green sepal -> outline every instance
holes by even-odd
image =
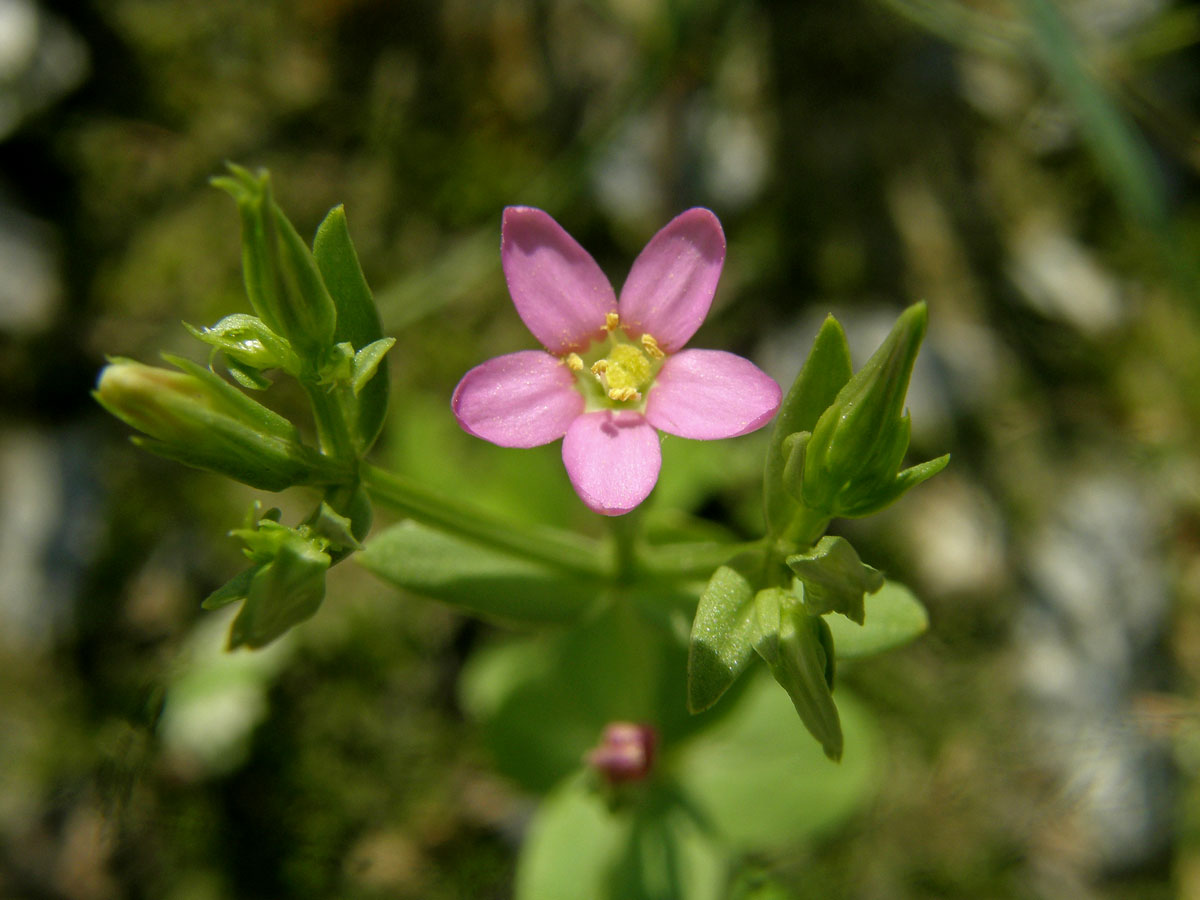
[[[508,624],[549,624],[575,621],[594,604],[598,590],[590,580],[566,574],[426,527],[408,520],[390,527],[373,536],[356,558],[370,571],[394,585],[455,606],[474,615]]]
[[[908,588],[896,582],[886,580],[883,587],[865,597],[865,623],[860,626],[843,617],[830,617],[826,620],[836,647],[837,658],[844,659],[864,657],[898,647],[915,639],[927,630],[929,621],[925,608]]]
[[[233,359],[226,357],[226,368],[231,378],[238,384],[246,389],[260,391],[267,389],[273,382],[259,370]]]
[[[361,452],[365,452],[374,442],[382,428],[388,405],[387,361],[382,357],[388,347],[367,351],[383,338],[378,311],[351,240],[343,206],[337,206],[330,211],[318,228],[313,245],[313,255],[337,310],[335,341],[348,342],[361,354],[367,353],[360,364],[356,354],[353,382],[357,405],[355,428]]]
[[[348,550],[360,550],[364,547],[356,537],[351,519],[338,513],[326,502],[322,501],[312,516],[309,524],[312,534],[324,540],[328,549],[337,551]]]
[[[808,615],[795,601],[790,593],[781,588],[771,588],[758,592],[755,603],[759,624],[759,637],[755,649],[767,663],[774,678],[787,692],[803,724],[820,743],[827,757],[835,761],[840,759],[843,751],[843,737],[838,714],[831,692],[833,673],[832,637],[821,617]]]
[[[202,609],[211,611],[245,599],[249,591],[250,585],[253,578],[262,566],[254,566],[239,573],[219,588],[211,593],[201,604]]]
[[[882,344],[867,362],[838,393],[833,403],[820,416],[806,450],[802,492],[804,505],[835,517],[844,514],[838,500],[841,495],[852,495],[863,487],[888,482],[896,472],[907,445],[907,418],[903,413],[903,406],[912,369],[926,328],[927,314],[925,303],[916,303],[903,312]]]
[[[711,707],[739,677],[753,658],[758,625],[754,600],[764,563],[764,554],[760,551],[747,551],[716,570],[701,595],[691,631],[688,658],[688,709],[695,714]]]
[[[828,316],[817,335],[805,363],[783,401],[775,422],[764,468],[764,500],[768,533],[777,537],[785,532],[796,514],[797,500],[784,488],[783,473],[787,459],[783,447],[784,441],[792,434],[813,430],[822,414],[833,402],[838,393],[852,377],[852,366],[848,344],[842,327],[832,316]]]
[[[276,333],[289,334],[281,317],[280,302],[280,289],[275,247],[276,243],[272,219],[263,212],[267,202],[268,180],[265,171],[256,176],[243,167],[228,162],[229,176],[217,176],[209,180],[211,185],[228,193],[237,205],[242,227],[242,246],[243,278],[247,296],[256,314]]]
[[[884,583],[884,578],[877,570],[864,564],[850,542],[839,536],[824,536],[812,550],[787,557],[786,562],[804,586],[803,606],[812,615],[823,615],[830,612],[841,613],[861,626],[864,620],[864,596],[880,589]]]
[[[876,513],[890,505],[911,489],[942,471],[950,461],[950,453],[911,467],[899,472],[893,481],[860,500],[857,504],[841,511],[841,515],[848,518],[864,517]]]
[[[323,601],[325,590],[325,575],[331,563],[330,557],[313,542],[293,533],[293,539],[283,541],[278,545],[271,561],[261,566],[250,580],[245,602],[231,626],[228,648],[233,649],[243,646],[258,648],[270,643],[291,628],[315,614]]]
[[[811,432],[804,431],[791,434],[784,440],[782,448],[785,461],[782,476],[782,484],[787,493],[798,503],[802,502],[802,486],[803,468],[807,445],[811,437]]]
[[[384,363],[386,353],[395,345],[395,339],[389,337],[377,340],[359,350],[354,356],[351,386],[355,397],[359,396],[364,388],[376,375],[380,366]]]

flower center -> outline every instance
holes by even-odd
[[[609,313],[606,321],[607,341],[592,346],[583,357],[576,353],[569,354],[565,359],[566,364],[575,373],[585,396],[602,408],[627,408],[640,405],[646,392],[653,382],[665,355],[654,338],[648,334],[643,334],[638,342],[631,342],[619,327],[619,316],[615,313]]]

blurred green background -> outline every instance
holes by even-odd
[[[221,654],[226,617],[199,612],[199,601],[240,566],[232,529],[255,493],[143,454],[87,394],[106,353],[153,361],[160,349],[205,358],[183,329],[243,309],[236,210],[206,182],[228,160],[271,169],[279,201],[305,234],[340,201],[396,348],[391,354],[394,412],[375,459],[516,515],[596,530],[570,492],[556,451],[501,451],[458,432],[448,395],[466,369],[493,355],[534,345],[508,301],[498,259],[500,210],[510,203],[544,207],[591,251],[618,286],[642,243],[679,210],[705,204],[723,220],[730,251],[713,312],[692,345],[740,351],[789,384],[824,314],[842,319],[860,364],[908,302],[928,300],[931,326],[910,394],[916,460],[952,451],[951,468],[880,517],[841,525],[867,561],[913,587],[931,609],[932,632],[911,647],[840,670],[843,685],[876,717],[878,792],[803,844],[751,861],[744,896],[769,881],[776,898],[1200,897],[1200,182],[1200,6],[1163,0],[861,0],[823,4],[782,0],[208,0],[0,0],[0,898],[501,898],[510,896],[514,856],[533,802],[495,772],[456,691],[464,661],[496,630],[381,585],[352,563],[335,570],[320,615],[264,654]],[[705,445],[671,442],[650,515],[669,528],[674,509],[756,537],[761,439]],[[302,397],[272,389],[279,410],[300,410]]]

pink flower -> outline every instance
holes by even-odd
[[[455,388],[451,409],[466,432],[503,447],[535,447],[563,437],[562,457],[573,488],[590,509],[606,515],[624,514],[639,505],[654,487],[662,464],[658,430],[686,438],[706,440],[739,436],[758,429],[771,419],[781,402],[781,387],[749,361],[726,351],[683,349],[708,313],[725,258],[725,240],[719,221],[710,210],[694,207],[677,216],[653,237],[636,259],[618,298],[594,259],[547,213],[531,207],[508,207],[503,216],[501,258],[511,297],[523,322],[548,351],[528,350],[496,357],[470,370]]]

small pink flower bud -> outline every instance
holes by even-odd
[[[653,766],[658,737],[655,729],[649,725],[625,722],[613,722],[606,725],[601,743],[586,754],[586,762],[611,784],[619,784],[644,780],[650,773]]]

